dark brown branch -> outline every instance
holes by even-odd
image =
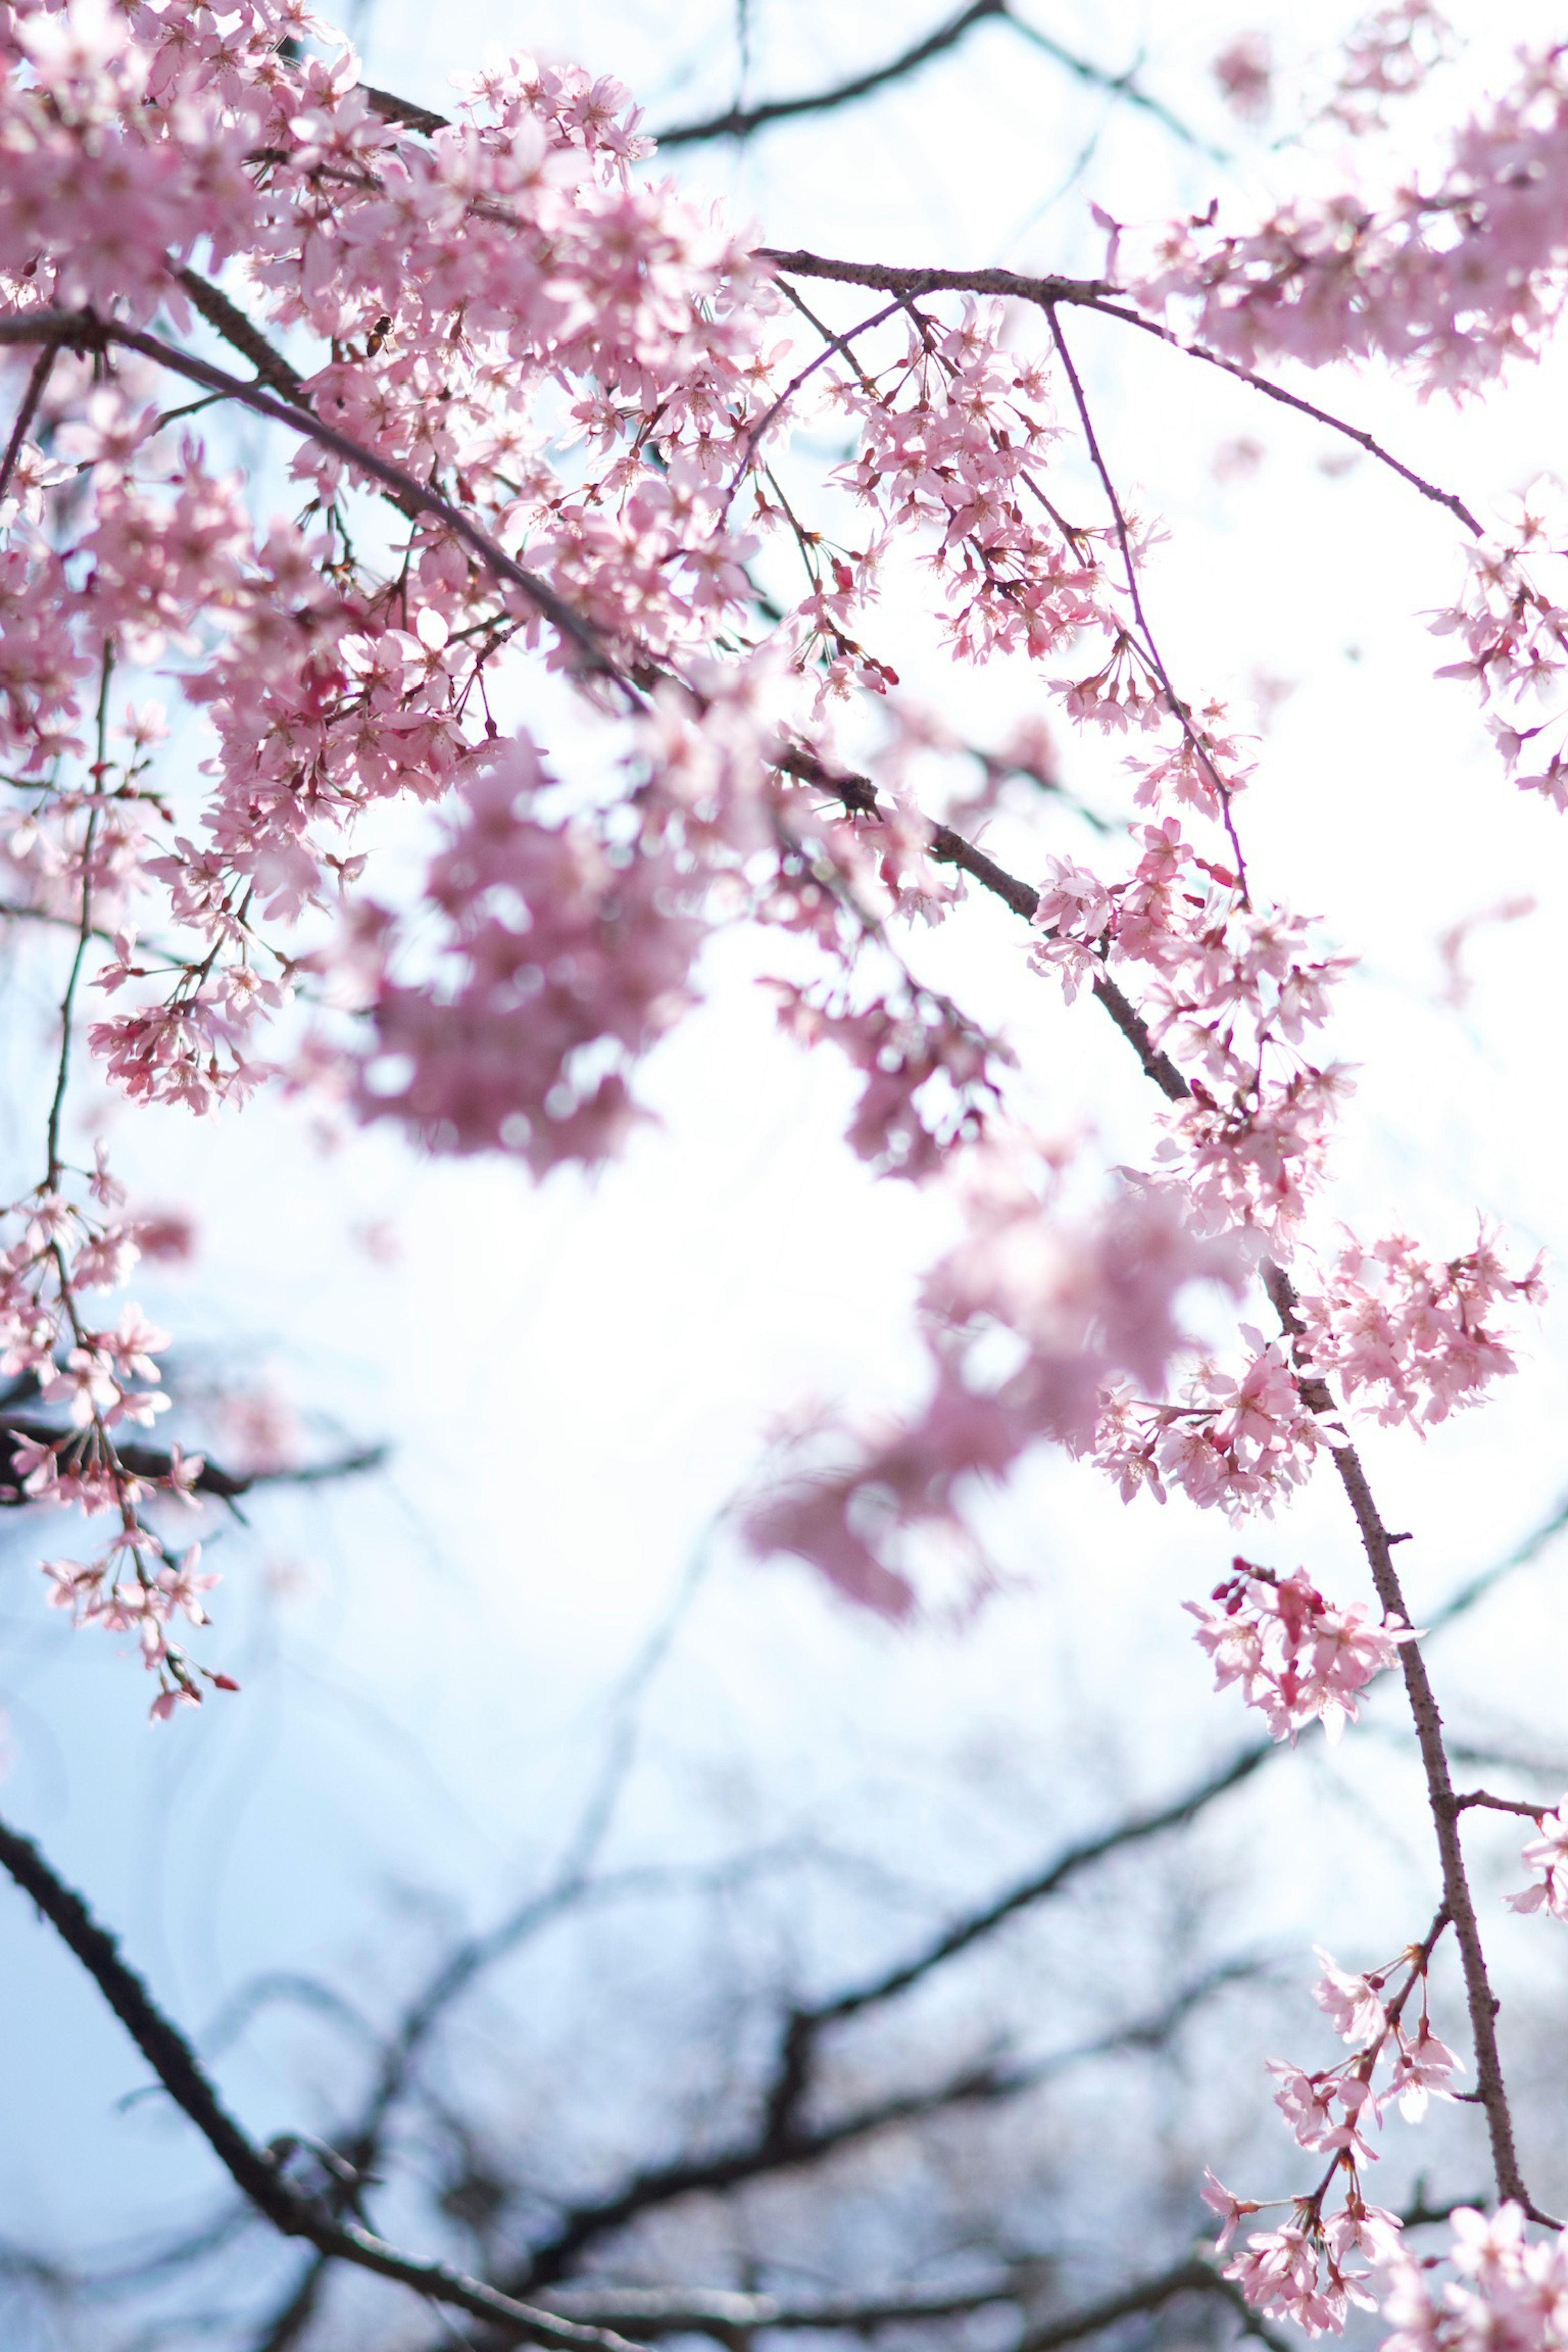
[[[291,405],[257,385],[246,383],[156,337],[86,311],[68,313],[41,310],[0,316],[0,344],[49,343],[84,350],[130,348],[189,380],[303,434],[394,492],[404,508],[437,520],[467,545],[493,577],[521,591],[546,620],[578,651],[587,670],[613,680],[638,709],[643,698],[614,662],[600,634],[564,603],[544,581],[512,560],[459,509],[430,487],[298,405]]]
[[[450,127],[449,118],[422,105],[374,87],[361,84],[358,89],[372,111],[384,121],[409,128],[426,136]]]
[[[1553,1810],[1549,1806],[1536,1802],[1501,1798],[1485,1790],[1479,1790],[1454,1795],[1451,1800],[1451,1809],[1455,1814],[1475,1808],[1488,1809],[1540,1821],[1544,1811]]]
[[[226,295],[187,266],[179,268],[172,273],[193,307],[227,342],[256,367],[258,378],[294,404],[304,404],[300,373]]]
[[[0,499],[5,495],[21,446],[40,404],[58,354],[58,348],[47,346],[39,352],[28,378],[0,465]]]
[[[1452,1784],[1436,1697],[1416,1643],[1401,1646],[1401,1666],[1426,1773],[1439,1854],[1446,1907],[1452,1917],[1461,1957],[1476,2054],[1479,2099],[1486,2112],[1500,2195],[1519,2203],[1536,2221],[1556,2227],[1531,2200],[1519,2164],[1496,2034],[1497,1999],[1489,1983],[1474,1903],[1466,1874]],[[1331,1447],[1334,1466],[1354,1516],[1377,1594],[1385,1612],[1412,1622],[1394,1561],[1391,1543],[1356,1449],[1347,1442]],[[1191,1092],[1181,1074],[1155,1048],[1144,1024],[1123,997],[1116,1003],[1099,992],[1156,1084],[1173,1101]],[[1292,1286],[1284,1270],[1267,1259],[1260,1269],[1264,1285],[1287,1335],[1296,1343],[1304,1336]],[[976,864],[967,867],[1022,915],[1026,887],[995,867],[994,880],[981,869],[992,864],[975,852]],[[1315,1413],[1336,1420],[1339,1410],[1326,1383],[1297,1363],[1302,1399]],[[1546,1540],[1560,1522],[1554,1519],[1530,1545]]]
[[[190,1492],[231,1501],[264,1485],[317,1485],[374,1470],[385,1463],[386,1448],[368,1445],[318,1463],[240,1474],[230,1473],[208,1459],[190,1485]],[[27,1507],[35,1499],[9,1483],[15,1476],[16,1438],[48,1445],[81,1433],[55,1425],[0,1412],[0,1508]],[[152,1481],[167,1480],[174,1467],[173,1456],[163,1450],[136,1442],[116,1445],[117,1461],[133,1477]]]
[[[831,259],[800,249],[759,248],[756,255],[782,274],[808,277],[890,292],[913,300],[943,291],[970,292],[1042,304],[1056,302],[1099,308],[1121,290],[1110,281],[1050,275],[1035,278],[997,267],[966,269],[860,263]]]
[[[1459,1947],[1475,2053],[1479,2102],[1485,2111],[1500,2196],[1517,2202],[1538,2222],[1559,2228],[1531,2200],[1519,2164],[1495,2027],[1500,2002],[1491,1989],[1459,1836],[1458,1809],[1436,1696],[1417,1642],[1401,1644],[1400,1664],[1424,1768],[1438,1850],[1445,1901]],[[1358,1454],[1350,1444],[1331,1447],[1333,1463],[1356,1521],[1377,1596],[1386,1614],[1413,1622],[1394,1560],[1391,1544]],[[1300,1346],[1304,1334],[1293,1286],[1284,1270],[1266,1260],[1261,1277],[1282,1326],[1295,1345],[1298,1382],[1303,1400],[1314,1413],[1336,1419],[1339,1408],[1326,1383],[1304,1364]]]

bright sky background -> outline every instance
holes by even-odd
[[[605,1701],[699,1559],[708,1565],[647,1709],[644,1766],[608,1848],[613,1858],[714,1852],[806,1830],[973,1891],[1133,1795],[1159,1795],[1249,1734],[1236,1703],[1212,1699],[1179,1602],[1213,1584],[1235,1546],[1223,1522],[1120,1503],[1089,1474],[1042,1462],[993,1517],[1007,1590],[968,1629],[896,1635],[853,1620],[796,1568],[741,1563],[714,1526],[780,1412],[808,1395],[889,1396],[910,1378],[910,1287],[938,1228],[923,1202],[868,1180],[835,1139],[848,1086],[778,1043],[738,950],[714,958],[708,1008],[661,1055],[650,1081],[665,1122],[593,1186],[559,1176],[538,1192],[509,1164],[425,1164],[382,1133],[322,1140],[310,1108],[272,1103],[206,1129],[170,1118],[120,1120],[116,1147],[141,1198],[195,1206],[204,1246],[192,1275],[134,1288],[186,1348],[249,1358],[297,1402],[313,1444],[384,1439],[393,1463],[380,1479],[255,1503],[251,1537],[224,1536],[211,1657],[240,1674],[245,1693],[153,1735],[136,1667],[44,1612],[31,1524],[11,1541],[1,1694],[10,1720],[9,1817],[36,1828],[193,2028],[255,1969],[330,1965],[373,2001],[395,1995],[442,1923],[486,1918],[563,1848],[600,1755]],[[1369,463],[1329,471],[1330,438],[1131,336],[1090,320],[1074,328],[1113,467],[1172,527],[1148,591],[1168,663],[1188,693],[1284,686],[1242,816],[1252,874],[1363,955],[1334,1042],[1363,1073],[1340,1152],[1345,1214],[1462,1250],[1478,1208],[1563,1263],[1563,821],[1510,792],[1463,688],[1429,682],[1440,653],[1421,617],[1457,591],[1461,554],[1450,522]],[[1092,268],[1089,194],[1134,217],[1197,207],[1238,178],[1090,92],[998,26],[868,107],[675,160],[775,242],[879,258]],[[114,2109],[142,2069],[22,1906],[1,1903],[0,2192],[9,2240],[100,2241],[211,2177],[184,2128],[149,2105]],[[1421,1613],[1546,1517],[1568,1482],[1568,1324],[1556,1306],[1502,1401],[1430,1440],[1374,1436],[1366,1449]],[[653,127],[734,96],[733,17],[726,5],[376,0],[359,23],[368,79],[439,106],[447,76],[498,39],[616,71],[645,98]],[[1304,1758],[1274,1846],[1232,1885],[1237,1919],[1282,1945],[1417,1932],[1407,1906],[1426,1864],[1410,1789],[1371,1739],[1330,1776]],[[973,1010],[1017,1022],[1050,1119],[1095,1125],[1130,1160],[1149,1151],[1147,1092],[1089,1004],[1068,1013],[1028,980],[1007,919],[974,906],[935,945],[932,962]],[[1553,362],[1483,412],[1427,405],[1377,377],[1310,387],[1487,513],[1539,470],[1562,464],[1563,366]],[[1434,1655],[1447,1712],[1565,1756],[1563,1608],[1551,1556]],[[1235,138],[1205,79],[1237,16],[1185,3],[1155,8],[1040,7],[1038,21],[1067,43],[1142,78],[1215,141]],[[926,7],[752,0],[751,96],[817,86],[925,29]],[[235,2098],[265,2135],[344,2079],[326,2043],[279,2024],[225,2063]],[[1335,1492],[1320,1490],[1247,1543],[1349,1597],[1363,1573]],[[986,743],[1044,699],[1025,674],[941,677],[913,625],[899,618],[932,699]],[[1436,940],[1454,922],[1524,891],[1538,910],[1474,940],[1468,1002],[1445,1005]],[[1375,1788],[1389,1845],[1344,1878],[1334,1786]],[[1479,88],[1548,12],[1455,8],[1481,44],[1465,76]],[[1110,812],[1125,806],[1113,755],[1068,743],[1068,781]],[[1304,11],[1250,9],[1305,66]],[[1561,1984],[1562,1958],[1498,1919],[1498,1938]],[[1254,471],[1220,480],[1215,456],[1245,435],[1263,447]],[[1029,849],[1088,850],[1067,814]],[[1238,180],[1259,194],[1289,159],[1254,157]],[[26,1115],[6,1113],[5,1150],[28,1157]],[[1071,191],[1051,199],[1096,129],[1100,143]],[[30,960],[22,972],[41,1024],[47,974]],[[37,1033],[20,1022],[5,1051],[24,1067]],[[1495,1885],[1518,1883],[1503,1832]]]

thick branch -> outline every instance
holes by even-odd
[[[178,285],[199,314],[234,348],[255,365],[258,378],[293,403],[303,404],[301,375],[226,294],[189,267],[181,267],[173,272]]]

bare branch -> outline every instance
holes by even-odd
[[[1186,145],[1204,146],[1184,122],[1137,84],[1134,68],[1117,73],[1095,64],[1024,22],[1006,0],[971,0],[971,5],[882,64],[815,92],[732,108],[723,113],[655,132],[660,149],[731,138],[742,141],[773,123],[833,111],[912,76],[931,60],[959,45],[977,26],[989,21],[1003,22],[1083,84],[1101,89],[1148,113]]]
[[[846,2294],[791,2301],[773,2295],[685,2289],[563,2290],[552,2296],[552,2305],[578,2317],[590,2315],[605,2324],[634,2326],[644,2337],[683,2332],[714,2333],[726,2340],[763,2329],[787,2331],[872,2330],[890,2324],[964,2315],[1000,2303],[1016,2302],[1038,2288],[1038,2263],[1024,2263],[968,2284],[899,2287],[874,2295]],[[1040,2352],[1100,2332],[1120,2319],[1155,2309],[1179,2293],[1224,2291],[1216,2273],[1200,2260],[1192,2259],[1030,2332],[1021,2341]]]
[[[1048,2320],[1026,2331],[1016,2352],[1057,2352],[1057,2348],[1103,2332],[1121,2320],[1157,2310],[1183,2293],[1220,2294],[1235,2300],[1235,2291],[1205,2261],[1193,2257],[1163,2273],[1054,2320]]]
[[[1266,1740],[1247,1749],[1165,1807],[1132,1816],[1097,1836],[1070,1846],[1046,1867],[949,1926],[916,1955],[879,1977],[824,2002],[793,2010],[785,2023],[755,2128],[748,2137],[708,2157],[685,2158],[639,2170],[605,2196],[567,2210],[553,2235],[535,2248],[515,2282],[531,2287],[559,2279],[585,2246],[645,2211],[699,2191],[720,2191],[777,2170],[796,2168],[872,2131],[965,2100],[1009,2095],[1026,2086],[1020,2069],[1006,2074],[994,2065],[968,2071],[931,2092],[884,2102],[824,2126],[806,2126],[800,2116],[813,2084],[817,2045],[826,2029],[894,1998],[1030,1906],[1053,1897],[1085,1869],[1128,1847],[1186,1824],[1214,1801],[1247,1780],[1276,1749]],[[1111,2038],[1123,2047],[1134,2032],[1146,2036],[1155,2028],[1147,2023]]]
[[[734,107],[722,114],[685,124],[671,126],[654,133],[660,149],[699,143],[728,137],[742,141],[773,123],[837,110],[916,73],[922,66],[958,45],[978,24],[1011,18],[1007,0],[971,0],[971,4],[933,31],[885,63],[817,92],[761,102],[750,108]]]
[[[1426,1613],[1427,1637],[1467,1612],[1510,1573],[1530,1563],[1568,1528],[1568,1496],[1564,1496],[1544,1521],[1524,1538],[1510,1555],[1468,1580],[1436,1612]]]

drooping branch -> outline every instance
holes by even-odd
[[[1401,1646],[1401,1666],[1426,1779],[1447,1907],[1452,1917],[1466,1981],[1467,2003],[1475,2042],[1479,2097],[1486,2114],[1499,2191],[1540,2221],[1550,2222],[1531,2199],[1520,2167],[1496,2033],[1497,1997],[1491,1987],[1459,1837],[1457,1807],[1435,1695],[1416,1643]],[[1348,1440],[1331,1448],[1335,1470],[1352,1512],[1380,1603],[1386,1613],[1412,1622],[1393,1558],[1391,1542],[1356,1448]],[[1113,1005],[1097,984],[1097,992],[1153,1080],[1170,1100],[1185,1099],[1191,1091],[1186,1080],[1159,1050],[1125,997]],[[1026,919],[1037,899],[1026,886],[977,854],[965,868]],[[1260,1275],[1283,1329],[1294,1345],[1303,1336],[1292,1286],[1282,1268],[1265,1259]],[[1318,1415],[1337,1423],[1341,1412],[1327,1384],[1298,1359],[1297,1378],[1304,1402]],[[1554,1520],[1539,1538],[1543,1542],[1558,1523]]]
[[[1363,429],[1226,356],[1183,338],[1158,320],[1129,307],[1111,281],[1052,276],[1035,277],[1001,268],[965,269],[851,262],[826,257],[808,251],[762,247],[757,257],[770,262],[784,276],[801,276],[900,294],[911,299],[946,290],[1023,300],[1037,306],[1063,305],[1090,310],[1152,336],[1183,356],[1211,364],[1266,397],[1301,415],[1352,443],[1458,520],[1472,536],[1481,537],[1482,526],[1464,499],[1415,471]]]

